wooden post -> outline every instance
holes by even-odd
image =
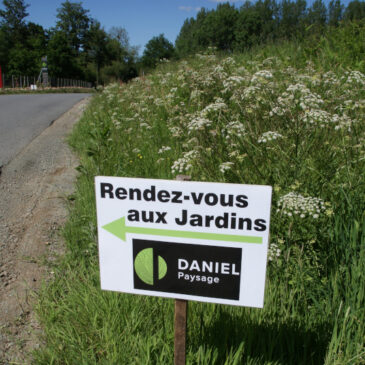
[[[186,365],[186,343],[187,321],[187,311],[188,301],[184,300],[176,299],[175,302],[174,327],[174,365]],[[182,181],[189,181],[192,177],[185,175],[178,175],[175,180]]]
[[[187,318],[187,300],[182,300],[176,299],[175,302],[174,328],[174,365],[186,365],[186,340]]]

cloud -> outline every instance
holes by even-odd
[[[201,9],[200,7],[184,6],[179,6],[178,9],[182,11],[188,11],[186,12],[195,11],[200,11]]]

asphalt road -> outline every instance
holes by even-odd
[[[13,159],[17,154],[54,121],[79,101],[90,95],[88,94],[74,93],[76,94],[35,94],[13,95],[0,95],[0,166],[5,165]]]

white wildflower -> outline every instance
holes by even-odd
[[[231,76],[224,80],[223,81],[224,90],[221,92],[226,93],[235,89],[237,86],[245,81],[245,78],[240,76]]]
[[[220,63],[225,66],[225,65],[228,66],[233,66],[237,63],[235,61],[232,57],[228,57],[224,59],[222,59],[224,60]]]
[[[190,97],[191,100],[199,99],[199,98],[203,93],[203,91],[196,89],[194,90],[192,90]]]
[[[223,99],[219,98],[217,98],[215,102],[210,104],[205,107],[201,113],[201,114],[204,118],[206,116],[211,112],[218,112],[222,111],[227,110],[227,105],[225,104]]]
[[[169,127],[169,129],[173,137],[179,137],[183,135],[183,133],[181,129],[182,128],[180,128],[176,126],[172,126],[174,127]]]
[[[349,132],[351,132],[353,124],[357,123],[357,121],[350,118],[345,114],[341,116],[338,116],[336,113],[333,117],[333,123],[336,124],[335,129],[336,130],[342,130],[346,129]]]
[[[317,125],[321,127],[323,127],[331,123],[333,119],[331,114],[325,111],[321,110],[311,109],[313,110],[307,110],[301,118],[302,121],[309,124],[313,125]]]
[[[212,125],[212,121],[208,119],[200,117],[196,117],[198,118],[195,118],[188,123],[188,132],[189,134],[195,131],[202,130]]]
[[[268,250],[268,260],[271,261],[272,261],[278,258],[281,254],[281,250],[279,248],[277,244],[273,243],[271,243]]]
[[[229,162],[222,162],[224,163],[220,164],[219,168],[220,172],[224,174],[227,171],[231,169],[234,164],[235,163]]]
[[[346,82],[346,83],[351,84],[359,84],[363,86],[365,86],[365,75],[359,71],[351,71],[348,75]]]
[[[193,162],[197,159],[199,155],[198,151],[194,150],[191,151],[183,153],[183,157],[174,162],[171,168],[173,174],[178,173],[183,173],[191,169],[192,167]]]
[[[273,131],[269,131],[264,133],[258,138],[258,143],[267,143],[267,142],[281,138],[283,138],[283,137],[280,133]]]
[[[315,219],[319,217],[320,213],[324,213],[326,209],[326,205],[322,199],[315,197],[305,197],[300,194],[294,192],[290,192],[279,199],[278,204],[279,209],[284,215],[291,216],[295,215],[301,217],[299,218],[311,217]]]
[[[251,79],[251,83],[256,84],[266,80],[269,80],[273,78],[273,76],[271,72],[267,70],[260,70],[253,75]]]
[[[167,146],[163,146],[159,149],[158,154],[161,154],[170,150],[171,150],[171,147]]]
[[[225,131],[226,131],[228,139],[232,138],[234,136],[241,138],[242,137],[245,135],[245,128],[243,124],[241,122],[237,121],[232,121],[226,125]]]

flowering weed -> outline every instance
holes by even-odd
[[[94,220],[92,180],[93,175],[110,175],[173,179],[179,174],[190,174],[193,180],[273,185],[273,197],[271,240],[268,259],[267,285],[264,310],[233,308],[194,303],[190,307],[188,359],[191,363],[232,364],[235,356],[250,364],[364,364],[364,330],[361,324],[365,322],[364,212],[365,200],[365,121],[364,117],[365,75],[358,71],[339,67],[333,70],[323,69],[309,61],[302,65],[292,64],[288,55],[280,48],[274,56],[262,58],[261,53],[223,58],[213,54],[203,54],[175,63],[162,63],[155,73],[122,85],[113,84],[106,87],[94,100],[70,140],[81,155],[79,190],[85,192],[77,199],[73,222],[88,228],[78,237],[71,223],[65,232],[72,248],[79,256],[75,268],[91,266],[94,276],[97,271],[97,261],[89,258],[90,242],[88,222]],[[88,302],[89,317],[84,317],[85,327],[79,334],[83,349],[80,353],[72,352],[71,360],[65,360],[63,351],[52,348],[65,363],[129,363],[172,363],[172,348],[165,345],[166,337],[171,346],[172,308],[168,301],[98,292],[94,293],[104,314]],[[65,306],[73,306],[67,302],[74,289],[70,289],[63,299]],[[75,326],[83,316],[75,309]],[[63,340],[69,336],[57,330],[56,334]],[[98,354],[98,359],[84,360],[91,354]],[[156,341],[149,341],[153,330]],[[135,340],[128,340],[132,332]]]

